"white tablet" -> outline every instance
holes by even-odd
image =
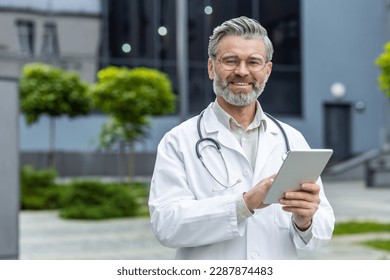
[[[300,185],[304,182],[316,182],[329,160],[333,152],[331,149],[311,149],[309,150],[291,150],[288,154],[276,176],[276,177],[264,200],[264,204],[279,203],[279,200],[285,192],[300,189]]]

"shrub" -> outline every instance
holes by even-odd
[[[40,170],[36,170],[33,166],[26,166],[21,169],[20,177],[21,201],[21,209],[31,209],[35,210],[48,209],[56,209],[60,208],[61,192],[60,186],[56,185],[55,181],[57,177],[57,172],[52,168]]]
[[[53,168],[38,170],[31,166],[26,166],[21,169],[20,181],[21,183],[21,208],[33,210],[54,209],[60,209],[60,216],[64,218],[75,219],[100,219],[137,216],[145,216],[149,215],[147,204],[147,198],[149,194],[148,185],[136,182],[119,184],[113,183],[105,183],[98,181],[75,181],[68,183],[61,184],[56,183],[57,173]]]
[[[105,183],[97,181],[75,181],[68,186],[66,191],[64,194],[63,207],[60,212],[60,216],[64,218],[77,219],[100,219],[124,217],[135,216],[139,213],[139,203],[137,200],[137,195],[130,190],[130,186],[125,184]]]

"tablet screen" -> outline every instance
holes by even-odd
[[[329,160],[333,152],[331,149],[311,149],[309,150],[291,150],[288,154],[276,176],[276,177],[264,200],[264,204],[279,203],[280,197],[281,199],[286,191],[299,190],[301,184],[305,182],[316,182]]]

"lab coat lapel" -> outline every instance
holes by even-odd
[[[270,156],[279,144],[278,145],[277,137],[280,132],[277,127],[271,120],[267,118],[267,129],[264,133],[260,133],[258,145],[257,158],[255,168],[255,174],[259,174],[266,164],[269,159]]]
[[[205,137],[209,137],[216,138],[221,145],[227,148],[235,150],[239,152],[244,155],[244,151],[238,142],[230,132],[227,128],[220,123],[212,110],[211,104],[209,105],[204,114],[204,128],[206,133],[207,133]]]

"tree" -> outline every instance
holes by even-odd
[[[81,115],[85,115],[89,113],[92,107],[91,100],[88,94],[89,86],[86,82],[82,81],[78,73],[70,71],[65,71],[50,65],[39,63],[33,63],[24,65],[19,82],[20,102],[20,107],[25,116],[27,125],[31,125],[37,122],[42,115],[46,115],[50,117],[50,138],[49,161],[49,166],[54,166],[55,140],[55,118],[62,116],[76,117]]]
[[[387,118],[385,126],[386,126],[386,133],[384,146],[383,148],[390,151],[390,94],[390,41],[384,45],[384,52],[376,59],[375,63],[381,70],[380,74],[378,78],[378,83],[381,91],[383,91],[388,98],[387,99],[388,104],[387,109]]]
[[[130,69],[123,67],[108,66],[104,69],[100,70],[97,75],[97,82],[92,88],[91,92],[94,100],[94,106],[100,109],[109,116],[109,119],[102,129],[100,136],[100,144],[105,147],[111,147],[122,142],[133,143],[137,139],[145,135],[145,129],[149,123],[148,116],[156,116],[170,113],[174,111],[175,107],[175,96],[172,90],[171,82],[167,74],[157,70],[143,67]]]
[[[377,66],[379,66],[381,70],[380,76],[378,77],[378,81],[380,89],[388,96],[386,97],[390,97],[390,42],[389,42],[385,44],[384,48],[384,52],[377,58],[375,62]]]

